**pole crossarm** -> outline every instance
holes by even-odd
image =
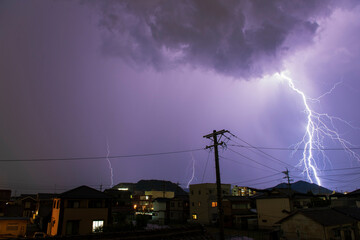
[[[208,134],[202,137],[205,138],[211,139],[209,138],[214,138],[214,136],[221,135],[225,133],[229,133],[229,132],[228,130],[224,130],[216,131],[214,129],[214,132],[210,134]]]

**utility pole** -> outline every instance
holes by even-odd
[[[212,139],[214,144],[210,146],[206,146],[206,149],[214,147],[215,159],[216,174],[217,194],[217,205],[218,209],[219,225],[219,230],[220,240],[224,240],[225,239],[224,230],[224,220],[222,204],[222,195],[221,182],[220,173],[219,162],[218,149],[218,145],[222,145],[225,143],[223,142],[219,142],[223,134],[228,132],[230,131],[224,130],[219,131],[213,130],[213,133],[203,136],[205,138]],[[220,135],[220,137],[218,140],[218,135]]]
[[[290,206],[290,210],[293,210],[292,204],[291,201],[292,203],[291,199],[292,201],[291,190],[291,186],[290,182],[291,180],[290,178],[288,169],[286,167],[286,171],[281,172],[285,174],[284,180],[285,179],[287,179],[288,190],[289,198]]]
[[[290,181],[289,172],[287,168],[286,167],[286,171],[281,172],[285,174],[284,180],[285,179],[287,179],[287,181],[289,193],[290,195],[291,188]]]

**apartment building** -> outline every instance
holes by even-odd
[[[218,220],[217,193],[217,185],[214,183],[205,183],[201,184],[196,184],[190,185],[190,221],[199,223],[204,224],[210,224],[214,223]],[[225,196],[231,195],[231,184],[221,184],[222,195]]]

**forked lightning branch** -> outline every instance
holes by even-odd
[[[348,153],[350,157],[360,161],[360,156],[351,149],[354,145],[345,139],[341,137],[335,125],[335,121],[339,121],[351,127],[353,127],[343,119],[314,111],[310,106],[309,102],[314,101],[319,101],[319,98],[315,99],[310,98],[302,91],[296,87],[293,80],[283,72],[275,74],[276,79],[287,80],[288,86],[300,96],[304,105],[304,111],[306,115],[306,125],[305,132],[302,138],[295,146],[295,152],[302,150],[302,156],[298,165],[299,166],[303,167],[303,172],[312,184],[314,182],[321,186],[321,180],[319,176],[319,161],[329,158],[326,155],[325,150],[324,139],[330,139],[337,143]],[[330,91],[322,95],[323,96],[330,93],[335,88],[336,84]],[[321,154],[314,155],[314,151],[320,151]],[[319,156],[322,156],[322,159],[318,159]]]

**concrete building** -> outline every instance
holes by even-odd
[[[258,224],[259,228],[264,229],[271,229],[275,224],[277,222],[289,215],[292,209],[289,196],[280,193],[276,194],[274,193],[272,194],[260,196],[256,198],[256,202],[258,217]]]
[[[217,194],[217,188],[215,183],[205,183],[201,184],[196,184],[190,185],[190,221],[199,223],[204,224],[210,224],[215,223],[218,219]],[[222,191],[222,195],[225,196],[231,195],[231,184],[222,184],[221,187]]]
[[[257,190],[252,188],[239,186],[235,185],[232,189],[232,196],[252,196],[256,194],[257,192]]]
[[[132,201],[133,209],[139,214],[150,214],[153,212],[154,208],[153,204],[153,200],[157,198],[166,198],[171,199],[169,198],[174,198],[175,194],[173,191],[144,191],[144,193],[140,195],[133,195],[131,201]]]
[[[312,195],[302,194],[291,190],[290,192],[286,189],[274,189],[255,197],[256,201],[256,205],[258,216],[258,225],[260,229],[271,229],[276,226],[278,221],[287,216],[292,212],[297,209],[301,209],[306,208],[313,207],[314,199],[316,199],[316,201],[321,200]]]
[[[109,207],[110,203],[110,197],[104,193],[86,186],[81,186],[61,194],[58,198],[54,198],[53,203],[51,222],[49,224],[48,231],[48,235],[54,236],[57,235],[84,235],[89,234],[103,230],[101,229],[109,223],[110,211]]]

